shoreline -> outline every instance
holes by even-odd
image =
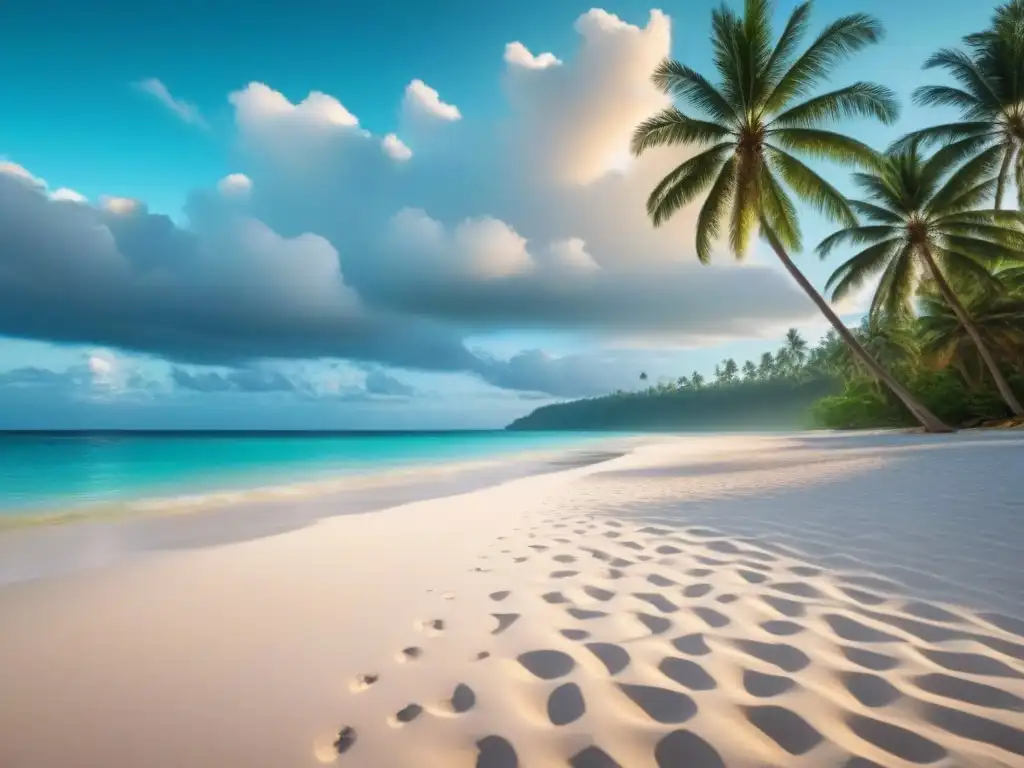
[[[317,472],[304,472],[299,467],[295,479],[265,484],[216,485],[204,490],[189,492],[187,478],[181,478],[182,493],[163,493],[154,489],[113,501],[69,501],[0,509],[0,537],[8,530],[85,522],[114,521],[147,515],[196,513],[238,504],[308,498],[351,490],[385,486],[408,479],[424,478],[482,470],[512,462],[520,463],[553,461],[567,453],[599,451],[611,443],[628,446],[644,438],[619,435],[604,438],[594,437],[592,442],[556,447],[517,449],[480,459],[455,458],[438,461],[420,459],[367,471],[367,467],[345,466],[334,471],[322,467]]]
[[[0,679],[19,695],[0,698],[0,764],[24,768],[63,768],[70,752],[83,768],[401,766],[428,768],[753,766],[1018,765],[1024,758],[1024,537],[1015,478],[1024,455],[1024,435],[1007,432],[942,436],[818,434],[677,437],[640,444],[616,459],[513,479],[461,494],[397,504],[376,512],[316,518],[303,527],[251,538],[174,547],[70,575],[0,585]],[[193,517],[216,525],[217,513]]]

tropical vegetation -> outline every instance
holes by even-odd
[[[814,350],[789,345],[741,365],[725,360],[715,372],[717,385],[769,380],[777,370],[804,371],[832,359],[827,376],[842,383],[842,392],[827,397],[813,408],[819,422],[835,427],[916,421],[930,432],[949,431],[950,426],[1002,413],[1021,416],[1020,365],[1024,345],[1021,286],[1024,269],[1024,226],[1020,211],[1024,198],[1024,0],[1013,0],[997,9],[988,29],[963,37],[963,48],[939,50],[924,62],[925,69],[945,71],[954,83],[927,85],[912,94],[916,104],[956,109],[959,118],[907,134],[883,153],[830,126],[839,119],[861,117],[893,125],[899,112],[896,95],[882,85],[861,81],[827,91],[823,86],[841,61],[882,39],[882,25],[870,16],[856,12],[831,22],[804,47],[812,3],[798,4],[776,39],[771,29],[771,0],[745,0],[742,17],[725,5],[711,13],[715,83],[682,62],[666,60],[655,70],[652,81],[677,103],[637,126],[632,146],[636,155],[658,146],[684,146],[691,156],[667,173],[650,194],[646,208],[654,226],[660,226],[690,202],[700,201],[695,230],[696,256],[706,264],[722,238],[740,259],[757,233],[832,325],[833,333]],[[875,279],[879,280],[863,326],[850,330],[791,258],[804,248],[796,204],[808,205],[840,227],[816,249],[825,258],[844,245],[855,249],[828,281],[834,302]],[[852,172],[862,199],[851,199],[807,163],[821,159]],[[1016,187],[1016,206],[1006,206],[1006,189]]]

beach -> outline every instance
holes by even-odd
[[[898,433],[668,436],[633,441],[622,455],[606,454],[464,492],[332,516],[321,498],[278,500],[266,524],[237,532],[248,502],[209,523],[111,559],[107,522],[57,526],[51,532],[0,531],[0,555],[20,551],[20,568],[39,557],[60,558],[89,541],[97,557],[10,578],[0,589],[0,763],[3,768],[264,768],[339,766],[644,768],[711,767],[1022,766],[1024,757],[1024,435],[1010,431],[936,436]]]

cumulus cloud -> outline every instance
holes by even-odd
[[[267,84],[253,82],[230,94],[239,140],[237,180],[191,196],[185,228],[133,201],[109,197],[96,206],[49,199],[44,187],[13,171],[0,174],[0,334],[119,347],[165,356],[179,363],[238,365],[265,358],[342,358],[395,367],[472,373],[499,386],[561,394],[589,392],[569,367],[607,383],[597,368],[536,352],[505,362],[467,350],[464,338],[489,331],[551,330],[590,334],[614,344],[640,338],[679,345],[756,335],[813,317],[815,309],[783,273],[755,264],[738,267],[725,258],[705,268],[693,256],[693,206],[656,231],[644,212],[646,196],[679,154],[652,152],[629,165],[622,162],[634,125],[667,103],[650,83],[650,72],[670,50],[669,17],[654,10],[642,27],[594,9],[575,22],[580,45],[561,60],[513,44],[505,50],[507,115],[496,122],[474,122],[423,82],[414,79],[404,94],[404,115],[421,118],[398,128],[416,149],[414,156],[394,133],[373,137],[336,97],[313,91],[296,103]]]
[[[414,79],[407,86],[405,92],[405,107],[413,114],[427,115],[445,121],[455,121],[460,120],[462,116],[460,110],[455,105],[446,103],[441,100],[438,92],[419,79]]]
[[[504,59],[506,63],[528,69],[544,69],[562,64],[562,61],[549,52],[541,53],[535,56],[520,42],[516,41],[506,44]]]
[[[389,133],[382,139],[381,144],[383,150],[388,156],[397,161],[405,161],[410,159],[413,154],[410,148],[404,144],[400,138],[394,133]]]
[[[161,80],[154,78],[147,78],[135,84],[138,89],[154,98],[184,122],[204,128],[208,127],[204,118],[197,107],[193,104],[173,96],[167,87]]]

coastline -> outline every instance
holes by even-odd
[[[428,768],[741,766],[1016,765],[1024,758],[1024,545],[1014,473],[1024,454],[1021,434],[981,432],[937,437],[901,433],[667,437],[640,444],[616,459],[513,479],[484,488],[361,514],[319,518],[304,527],[242,540],[197,542],[57,578],[43,578],[0,587],[0,677],[17,696],[0,697],[0,764],[26,768],[61,768],[71,749],[82,768],[354,765]],[[194,519],[224,522],[216,512]]]

